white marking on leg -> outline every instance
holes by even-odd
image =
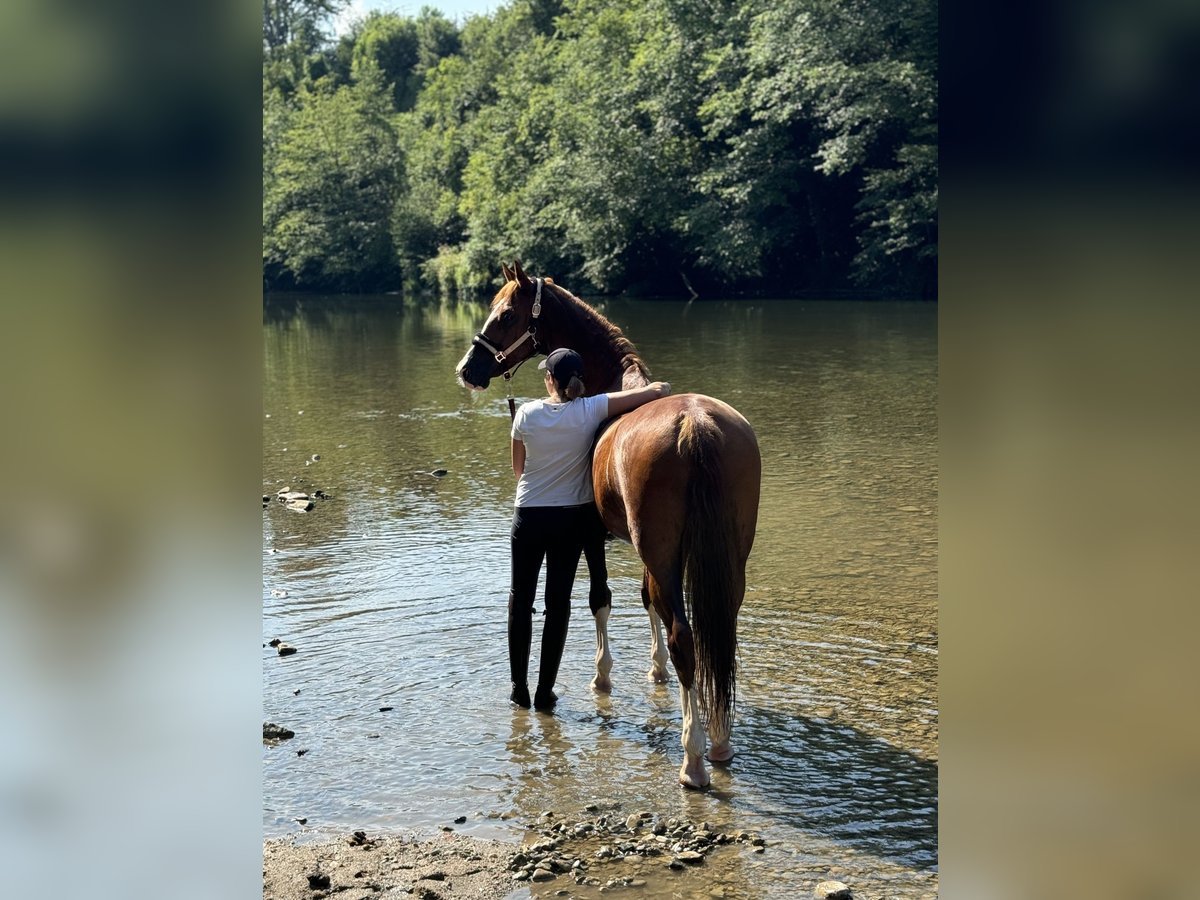
[[[610,692],[612,687],[610,677],[613,664],[613,659],[609,648],[608,623],[611,612],[611,606],[606,605],[598,610],[594,615],[596,631],[597,647],[595,659],[596,674],[590,685],[594,690],[605,693]]]
[[[668,653],[663,635],[662,622],[652,605],[648,610],[651,633],[651,650],[652,664],[647,674],[647,680],[657,683],[665,683],[668,677],[666,667]]]
[[[706,743],[706,737],[701,721],[699,699],[695,688],[684,689],[681,684],[680,691],[681,708],[683,713],[682,730],[682,741],[685,757],[679,773],[679,783],[692,788],[703,788],[709,786],[710,780],[703,759]]]
[[[729,740],[731,728],[728,715],[717,712],[711,712],[708,730],[710,742],[710,748],[706,758],[710,761],[717,763],[727,763],[733,758],[734,753]]]

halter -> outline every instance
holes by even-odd
[[[511,380],[518,367],[540,351],[536,335],[537,329],[537,322],[541,312],[542,278],[537,278],[535,299],[532,309],[532,320],[526,332],[508,347],[502,350],[490,342],[481,331],[476,333],[472,340],[473,345],[481,346],[492,354],[499,365],[504,366],[510,355],[527,340],[532,340],[534,353],[502,372],[506,385],[510,417],[515,418],[515,399],[512,392]]]

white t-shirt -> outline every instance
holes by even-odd
[[[561,403],[554,403],[544,399],[527,402],[518,409],[512,425],[511,438],[525,443],[526,455],[524,472],[518,481],[515,503],[516,507],[569,506],[584,504],[594,500],[590,472],[591,450],[596,429],[608,416],[608,400],[605,394]]]

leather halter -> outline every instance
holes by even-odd
[[[515,341],[508,347],[502,350],[489,341],[482,332],[476,333],[472,340],[472,344],[482,347],[492,354],[499,365],[504,366],[507,362],[510,355],[527,340],[533,340],[533,356],[539,351],[538,341],[536,336],[538,319],[541,312],[541,299],[543,278],[536,278],[536,293],[532,311],[532,320],[527,330]],[[510,373],[522,363],[517,363],[505,371],[505,378],[510,377]]]

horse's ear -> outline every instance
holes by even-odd
[[[553,284],[555,283],[552,278],[551,278],[547,276],[543,279],[545,283],[549,284]]]
[[[507,283],[515,279],[513,272],[502,261],[501,265],[502,273],[506,284]]]
[[[514,260],[513,271],[515,279],[521,287],[526,287],[531,286],[532,282],[523,271],[519,260]]]

